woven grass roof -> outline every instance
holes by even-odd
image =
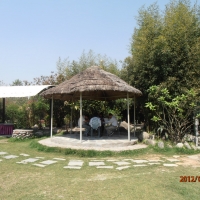
[[[82,92],[82,99],[87,100],[114,100],[127,97],[127,91],[129,94],[130,99],[135,96],[141,96],[143,92],[131,86],[121,79],[115,75],[105,71],[97,66],[93,66],[88,68],[84,71],[78,74],[58,85],[41,93],[44,98],[51,98],[56,99],[72,101],[80,99],[80,92]]]

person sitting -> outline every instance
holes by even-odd
[[[83,115],[82,118],[82,128],[85,128],[85,131],[84,132],[85,136],[88,136],[90,132],[91,126],[90,128],[89,121],[89,116],[87,115]],[[80,127],[80,119],[79,117],[78,123],[78,127]]]
[[[109,113],[108,120],[104,123],[106,123],[105,126],[106,132],[107,130],[107,135],[109,136],[113,135],[113,134],[116,129],[118,124],[117,119],[111,114],[113,113]]]
[[[101,121],[99,117],[96,116],[98,115],[93,115],[95,116],[91,118],[89,124],[91,127],[91,136],[93,136],[93,130],[98,130],[98,135],[100,138],[100,133]]]

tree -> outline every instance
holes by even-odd
[[[185,93],[174,97],[170,94],[168,89],[156,86],[151,86],[149,90],[149,96],[150,100],[147,104],[146,102],[146,107],[150,109],[154,115],[151,120],[155,122],[158,126],[159,127],[163,127],[166,131],[168,135],[170,140],[177,143],[182,141],[182,139],[186,133],[191,133],[191,128],[193,124],[193,117],[194,109],[197,108],[197,103],[199,99],[196,92],[193,89],[185,91]]]
[[[164,12],[161,11],[156,3],[151,5],[146,10],[144,6],[139,10],[139,14],[137,19],[138,25],[132,36],[131,47],[131,56],[125,59],[123,66],[124,66],[122,74],[128,74],[129,83],[142,91],[143,95],[140,100],[143,108],[148,100],[148,89],[154,85],[161,86],[168,89],[170,93],[174,98],[191,89],[199,87],[200,81],[200,72],[199,68],[200,64],[200,10],[197,5],[191,6],[190,1],[184,0],[178,0],[176,1],[170,1],[170,3],[166,5]],[[149,119],[149,113],[145,110],[146,120],[147,122]]]
[[[190,5],[190,1],[184,0],[177,1],[171,1],[166,7],[164,14],[160,14],[161,12],[156,3],[145,9],[144,7],[139,11],[138,22],[138,27],[136,28],[132,37],[131,47],[132,61],[128,63],[129,70],[132,69],[131,79],[130,81],[133,86],[135,86],[143,92],[145,102],[147,99],[148,93],[147,91],[150,86],[162,84],[166,86],[175,96],[182,93],[185,89],[189,89],[198,85],[200,80],[199,78],[200,74],[199,65],[200,67],[200,26],[199,9],[195,4],[192,8]]]
[[[83,71],[89,67],[94,66],[98,66],[105,70],[118,76],[120,75],[120,71],[118,68],[119,63],[115,60],[113,60],[109,58],[105,55],[103,56],[99,54],[96,55],[91,49],[88,53],[83,52],[78,61],[69,61],[68,58],[67,58],[62,61],[60,57],[57,63],[57,70],[59,75],[63,74],[62,75],[65,77],[65,81],[66,79],[70,79],[73,76]]]
[[[21,80],[17,79],[14,81],[13,82],[11,85],[12,86],[23,86],[23,82]]]

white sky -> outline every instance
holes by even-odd
[[[58,58],[78,61],[84,50],[86,53],[91,49],[96,54],[106,55],[112,59],[123,60],[129,55],[129,49],[130,41],[133,31],[136,26],[136,22],[135,18],[138,14],[138,10],[145,4],[145,8],[155,2],[154,0],[67,0],[0,0],[0,80],[7,84],[11,84],[15,79],[33,81],[33,78],[50,75],[52,71],[56,72],[56,64]],[[170,1],[168,0],[158,0],[157,2],[161,9]]]

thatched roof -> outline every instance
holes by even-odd
[[[124,81],[115,75],[105,71],[97,66],[92,67],[88,68],[84,71],[72,77],[71,79],[67,80],[53,88],[44,91],[41,95],[46,98],[51,98],[55,99],[66,100],[72,100],[72,101],[80,99],[80,92],[82,92],[82,99],[87,100],[114,100],[127,97],[127,92],[129,93],[129,97],[139,96],[143,95],[141,91],[129,85]]]

